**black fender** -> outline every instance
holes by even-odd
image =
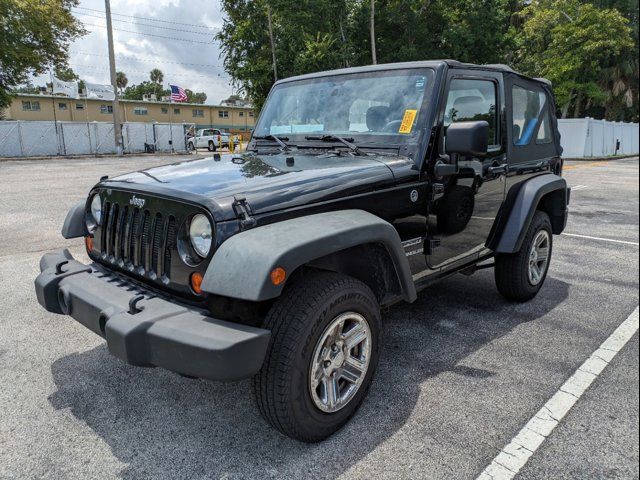
[[[397,231],[391,224],[376,216],[361,210],[344,210],[310,215],[255,228],[236,234],[224,242],[215,253],[203,278],[202,289],[213,294],[250,301],[261,301],[277,298],[281,293],[285,284],[275,285],[270,281],[270,273],[277,267],[285,268],[288,277],[299,267],[326,256],[356,246],[377,243],[385,247],[395,268],[401,290],[401,297],[412,303],[417,296],[409,265]]]
[[[490,232],[486,246],[497,253],[514,253],[519,251],[534,214],[537,209],[545,211],[550,217],[553,234],[560,234],[564,230],[567,221],[570,192],[565,179],[554,174],[543,174],[520,183],[510,189]]]
[[[62,227],[61,233],[64,239],[68,239],[81,237],[86,234],[85,215],[86,201],[81,201],[69,210]]]

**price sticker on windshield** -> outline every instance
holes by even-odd
[[[404,114],[398,133],[407,134],[411,133],[415,119],[417,114],[417,110],[413,109],[406,109]]]

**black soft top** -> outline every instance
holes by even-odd
[[[393,70],[412,68],[432,68],[436,70],[440,70],[446,67],[451,68],[477,69],[477,70],[498,72],[505,73],[521,77],[531,81],[542,83],[551,86],[551,82],[543,78],[535,78],[529,77],[518,72],[507,65],[501,64],[488,64],[482,65],[469,63],[465,63],[449,59],[443,59],[439,60],[433,60],[380,64],[331,70],[290,77],[278,81],[276,84],[319,77],[346,74]]]

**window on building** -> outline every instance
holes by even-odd
[[[84,110],[84,104],[82,103],[76,103],[75,105],[75,109],[78,110]]]
[[[193,117],[204,117],[204,110],[202,109],[193,109],[192,113]]]
[[[168,114],[169,111],[167,107],[161,107],[161,113],[164,114]]]
[[[229,111],[218,111],[218,114],[219,118],[228,118],[229,116]]]
[[[134,110],[134,115],[147,115],[148,113],[148,109],[145,107],[135,107]]]
[[[451,82],[444,117],[444,123],[445,127],[452,123],[466,121],[479,121],[483,120],[489,122],[489,137],[488,141],[489,145],[497,145],[497,133],[498,117],[496,85],[493,81],[487,80],[465,79],[453,79]]]
[[[101,105],[100,106],[100,113],[103,114],[111,114],[113,113],[113,109],[112,105],[107,105],[103,104]]]
[[[254,112],[250,111],[249,113],[249,117],[254,117]]]
[[[244,112],[242,111],[240,111],[239,114],[240,117],[244,117]]]
[[[173,114],[175,115],[179,115],[181,112],[180,108],[174,108],[173,110]]]
[[[39,111],[40,109],[40,102],[38,101],[22,101],[22,107],[23,111]]]
[[[67,103],[62,102],[61,101],[58,105],[59,110],[67,110]]]

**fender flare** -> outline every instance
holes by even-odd
[[[361,210],[345,210],[309,215],[251,229],[232,236],[219,247],[207,269],[202,284],[202,290],[213,294],[250,301],[261,301],[276,298],[281,294],[284,284],[275,287],[270,280],[270,272],[277,267],[285,268],[288,277],[299,267],[312,261],[348,248],[364,244],[379,243],[385,247],[393,263],[404,299],[412,303],[417,296],[409,265],[398,233],[391,224],[376,216]]]
[[[61,232],[63,238],[68,239],[76,238],[84,236],[86,232],[85,220],[85,213],[86,201],[81,201],[70,209],[64,221]]]
[[[557,192],[553,197],[548,197],[553,201],[544,203],[543,210],[549,214],[552,225],[552,233],[561,234],[566,225],[570,192],[565,179],[554,174],[544,174],[532,178],[515,186],[509,191],[491,230],[486,246],[497,253],[514,253],[519,251],[532,219],[541,202],[545,196]]]

